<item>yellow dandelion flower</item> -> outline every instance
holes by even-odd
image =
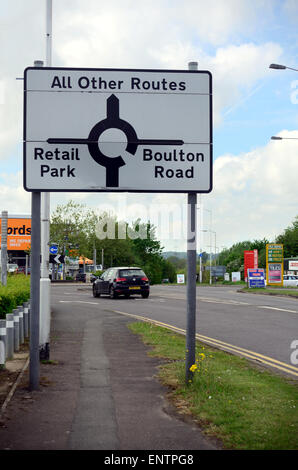
[[[194,371],[199,367],[195,364],[193,364],[190,368],[189,370],[192,372],[196,372]]]

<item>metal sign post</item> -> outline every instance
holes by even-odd
[[[195,345],[196,323],[196,244],[196,211],[197,193],[188,193],[188,228],[187,251],[187,316],[186,339],[186,383],[192,380],[193,372],[190,370],[191,366],[195,364]]]
[[[31,209],[32,218],[31,233],[31,283],[30,287],[31,291],[30,318],[30,366],[29,370],[30,382],[30,390],[37,390],[39,387],[39,383],[40,367],[39,363],[40,359],[39,354],[39,332],[40,320],[39,316],[40,298],[40,264],[41,232],[41,228],[40,224],[41,220],[40,214],[41,202],[40,203],[41,197],[40,192],[32,192]]]
[[[186,361],[185,365],[186,369],[186,374],[185,379],[187,384],[193,379],[193,373],[191,370],[191,366],[195,364],[195,345],[196,323],[196,259],[197,255],[196,248],[196,215],[197,193],[188,193],[188,201],[187,199],[188,207],[188,218],[187,222],[188,226],[187,235],[187,316],[186,339]],[[197,70],[197,63],[192,61],[189,65],[189,70]]]

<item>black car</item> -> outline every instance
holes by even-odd
[[[76,274],[75,279],[77,281],[86,282],[86,273],[80,272]]]
[[[122,294],[127,298],[134,294],[140,295],[144,298],[148,298],[150,290],[149,281],[146,275],[141,268],[135,267],[114,267],[108,269],[97,279],[93,282],[93,296],[98,297],[102,294],[106,294],[115,299]]]

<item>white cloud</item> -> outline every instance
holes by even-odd
[[[18,172],[17,174],[0,174],[0,191],[1,211],[4,210],[8,211],[9,214],[26,214],[31,213],[31,194],[23,190],[22,172]]]
[[[271,241],[287,227],[291,224],[298,212],[297,175],[297,140],[284,140],[280,141],[271,141],[264,147],[255,149],[248,153],[236,156],[230,155],[223,155],[214,162],[214,190],[203,198],[205,206],[212,210],[213,220],[213,228],[217,233],[217,240],[220,245],[230,246],[235,242],[248,239],[261,239],[265,237]],[[298,131],[289,131],[283,130],[279,135],[298,139]],[[205,221],[208,223],[208,216]]]
[[[297,24],[298,18],[298,4],[296,0],[285,0],[283,3],[283,9],[284,11],[287,15],[289,20],[293,22],[295,24]]]
[[[194,46],[188,43],[184,44],[179,43],[169,44],[156,50],[151,54],[156,56],[164,67],[175,68],[175,63],[184,56],[184,63],[191,57],[199,57],[199,69],[210,70],[213,76],[213,93],[214,125],[219,125],[222,120],[222,114],[228,108],[230,109],[238,105],[251,95],[253,88],[270,73],[268,66],[270,62],[278,61],[282,53],[282,48],[277,44],[268,41],[268,43],[259,45],[251,43],[242,44],[238,46],[233,45],[229,45],[225,47],[218,48],[213,56],[205,54],[202,51],[196,50]]]
[[[115,0],[104,5],[96,0],[53,1],[53,65],[60,66],[83,67],[169,68],[186,69],[189,60],[199,60],[199,68],[204,68],[213,72],[214,80],[214,125],[221,123],[223,110],[236,105],[248,96],[252,89],[265,75],[270,61],[278,61],[283,49],[276,43],[257,44],[242,42],[234,46],[226,42],[242,32],[257,28],[261,10],[270,16],[271,7],[268,1],[257,2],[256,6],[245,0],[230,0],[226,2],[215,0],[207,2],[200,0],[175,1],[143,0],[137,4],[132,0],[121,1]],[[7,46],[0,49],[0,78],[1,94],[0,113],[0,159],[5,158],[16,144],[22,142],[22,81],[16,81],[16,77],[22,77],[24,68],[32,66],[35,59],[45,59],[46,34],[45,1],[35,0],[14,0],[8,3],[2,12],[0,35],[1,42]],[[211,42],[220,47],[213,53],[206,54],[203,50],[200,41],[203,37],[205,43]]]
[[[191,30],[202,40],[213,45],[218,46],[226,43],[237,35],[242,35],[254,32],[260,20],[259,11],[266,8],[267,15],[271,9],[269,1],[261,2],[248,2],[245,0],[225,0],[227,1],[209,0],[207,2],[203,0],[188,0],[185,2],[176,2],[177,16],[181,18],[181,23],[185,21]]]

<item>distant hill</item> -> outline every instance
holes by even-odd
[[[168,251],[166,252],[161,253],[164,258],[166,259],[172,256],[174,256],[181,259],[186,259],[187,257],[187,253],[185,252]]]
[[[187,253],[185,252],[167,251],[163,252],[160,254],[166,259],[167,259],[172,256],[174,256],[178,258],[179,259],[187,259]],[[205,251],[203,254],[202,261],[205,263],[209,255]],[[197,251],[197,259],[199,259],[199,254]],[[215,255],[212,253],[212,256],[214,260]],[[217,257],[218,255],[218,254],[216,255]]]

